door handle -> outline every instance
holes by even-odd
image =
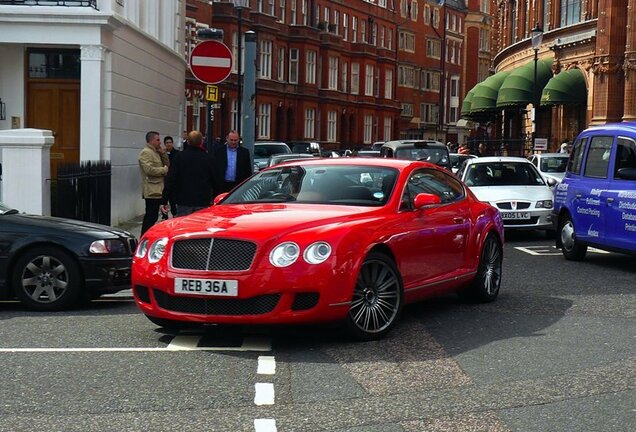
[[[576,195],[575,193],[575,197],[578,199],[582,197],[582,194],[581,193],[577,193]]]
[[[607,199],[607,203],[612,203],[614,202],[614,198],[612,197],[608,197]]]
[[[462,217],[454,217],[453,220],[454,223],[457,224],[461,224],[465,222],[465,219]]]

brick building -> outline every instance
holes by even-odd
[[[241,12],[242,33],[250,30],[256,33],[257,39],[255,116],[256,120],[256,139],[285,141],[309,139],[320,141],[325,148],[340,149],[369,145],[374,142],[400,138],[432,138],[462,142],[468,130],[458,123],[465,88],[466,65],[472,68],[473,60],[481,57],[483,78],[492,63],[491,53],[485,48],[479,55],[467,52],[465,36],[468,26],[467,17],[477,14],[480,28],[489,28],[478,1],[448,0],[352,0],[347,2],[320,0],[252,0]],[[197,42],[196,30],[208,26],[223,29],[225,43],[234,53],[233,74],[219,86],[220,106],[214,113],[213,136],[223,136],[238,125],[238,12],[232,1],[207,1],[187,0],[187,54]],[[185,123],[188,129],[206,130],[206,114],[203,98],[205,86],[190,76],[186,83],[187,109]]]
[[[560,142],[573,139],[579,131],[590,125],[608,122],[636,119],[636,53],[636,0],[499,0],[495,11],[497,32],[494,49],[493,76],[469,89],[462,110],[462,116],[479,121],[491,121],[496,125],[490,138],[500,139],[502,143],[519,139],[525,140],[525,151],[533,151],[532,136],[548,139],[548,150],[556,150]],[[534,76],[535,54],[530,35],[537,24],[543,31],[542,40],[537,50],[536,87]],[[538,97],[540,101],[536,116],[533,121],[534,102]],[[478,94],[482,96],[475,110],[475,98]]]

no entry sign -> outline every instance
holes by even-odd
[[[222,82],[230,75],[233,59],[231,51],[226,45],[221,42],[212,40],[208,40],[197,44],[192,51],[190,58],[190,68],[193,75],[200,81],[207,84],[216,84]]]

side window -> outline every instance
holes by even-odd
[[[607,178],[612,144],[614,138],[609,136],[596,136],[591,139],[587,154],[583,176],[597,178]]]
[[[427,193],[436,195],[440,197],[442,203],[447,203],[458,199],[464,196],[464,190],[460,182],[452,176],[436,170],[426,169],[414,172],[409,179],[402,198],[401,209],[413,209],[413,200],[418,193]]]
[[[572,155],[569,160],[567,170],[573,174],[579,175],[581,171],[581,166],[584,152],[588,139],[586,136],[585,138],[579,139],[574,143],[574,149]]]
[[[621,178],[618,175],[618,170],[622,168],[636,168],[636,143],[633,139],[625,137],[617,137],[617,148],[614,167],[614,178]]]

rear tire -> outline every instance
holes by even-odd
[[[560,224],[559,233],[562,245],[561,247],[563,255],[567,260],[576,261],[581,261],[585,258],[588,246],[580,244],[576,239],[576,231],[570,215],[566,215]]]

